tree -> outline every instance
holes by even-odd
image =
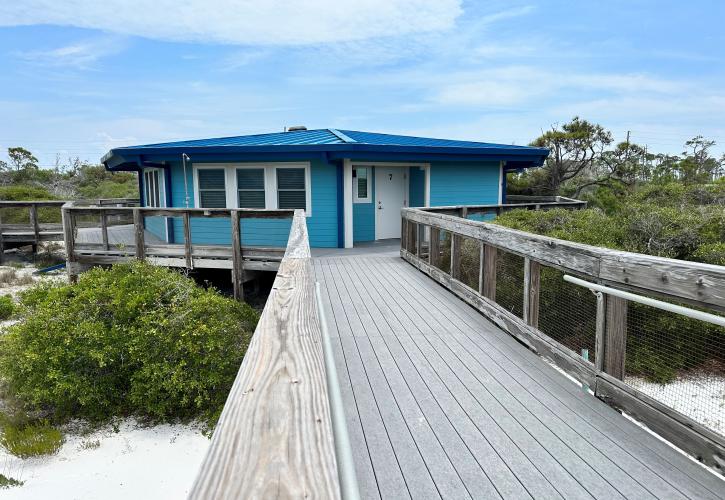
[[[11,164],[16,172],[24,171],[37,170],[39,169],[38,160],[31,152],[21,147],[8,148],[8,155]]]
[[[614,189],[624,188],[631,190],[637,181],[646,176],[647,152],[642,146],[628,142],[618,143],[614,149],[604,151],[594,159],[590,178],[578,183],[573,197],[578,197],[585,188],[592,186],[604,186]]]
[[[546,147],[551,150],[544,167],[546,174],[543,178],[544,186],[537,186],[548,194],[558,194],[562,184],[586,172],[594,175],[597,161],[605,150],[613,141],[612,134],[600,125],[575,117],[569,122],[559,127],[555,126],[532,142],[531,146]]]

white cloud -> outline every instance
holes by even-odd
[[[94,39],[84,40],[52,49],[15,52],[15,56],[28,62],[40,64],[44,66],[73,67],[79,69],[87,69],[91,67],[101,58],[118,53],[123,50],[126,44],[121,38],[113,36],[107,36]]]
[[[156,0],[152,2],[145,0],[26,0],[21,2],[4,2],[0,7],[0,26],[48,24],[97,29],[111,32],[165,40],[229,44],[297,45],[336,42],[450,29],[461,12],[460,0],[319,0],[313,1],[281,0]]]

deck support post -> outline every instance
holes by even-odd
[[[232,253],[232,275],[234,298],[240,301],[244,301],[243,284],[243,259],[241,241],[240,215],[238,210],[231,210],[231,231]]]
[[[187,210],[183,215],[184,246],[186,265],[186,269],[193,269],[192,246],[191,232],[190,223],[190,215]]]
[[[484,245],[485,247],[484,251],[483,292],[483,296],[495,302],[496,298],[496,279],[497,257],[497,248],[490,245]]]
[[[540,273],[540,263],[525,257],[524,266],[524,301],[523,318],[526,323],[534,328],[538,328],[539,312]]]
[[[108,251],[109,249],[108,229],[107,224],[107,219],[105,211],[101,210],[100,221],[102,240],[104,250]]]
[[[63,230],[66,254],[66,269],[70,283],[75,283],[77,280],[74,267],[75,255],[74,247],[75,241],[75,232],[74,215],[68,207],[63,206],[61,210]]]
[[[34,234],[34,239],[33,250],[35,254],[37,251],[39,240],[39,235],[40,231],[38,217],[38,208],[36,204],[32,204],[30,207],[30,224],[32,225]]]
[[[620,380],[624,380],[625,370],[626,349],[627,333],[627,319],[628,301],[619,297],[608,295],[605,300],[606,315],[605,324],[604,349],[604,372]]]
[[[143,216],[139,208],[134,208],[133,213],[135,245],[135,257],[140,260],[145,260],[145,242],[144,227]]]
[[[430,265],[434,267],[438,267],[440,258],[440,231],[437,227],[431,226],[430,228],[429,251],[428,260]]]

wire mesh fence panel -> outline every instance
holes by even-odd
[[[461,244],[460,269],[458,279],[465,284],[475,290],[478,290],[480,266],[480,255],[481,243],[475,239],[464,237],[460,237]]]
[[[627,310],[626,372],[625,381],[633,387],[719,433],[725,436],[725,328],[709,323],[630,301]]]
[[[439,255],[437,261],[434,261],[437,268],[446,273],[450,273],[451,259],[451,233],[440,229],[439,248]]]
[[[524,258],[498,249],[497,253],[496,270],[496,302],[510,312],[521,318],[523,317],[523,297],[524,275]]]
[[[541,266],[540,271],[539,302],[538,329],[561,344],[580,355],[586,350],[589,361],[595,363],[596,324],[597,302],[596,296],[587,288],[564,281],[563,277],[565,273],[553,268]]]

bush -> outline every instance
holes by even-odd
[[[62,446],[64,441],[63,434],[57,429],[43,422],[20,426],[16,426],[9,424],[4,425],[0,439],[0,444],[10,453],[21,458],[27,458],[54,454],[58,452]]]
[[[700,246],[692,255],[692,260],[717,265],[725,266],[725,242],[720,242],[716,243],[711,243]]]
[[[15,304],[11,296],[5,295],[0,297],[0,320],[7,320],[12,316],[15,311]]]
[[[0,341],[0,372],[10,392],[24,404],[26,410],[40,411],[56,422],[73,416],[101,422],[115,416],[135,416],[159,421],[200,417],[213,420],[223,405],[256,325],[258,314],[249,306],[222,296],[215,289],[203,289],[178,272],[140,262],[113,266],[109,271],[97,268],[83,275],[75,285],[44,284],[22,293],[20,319]]]
[[[0,473],[0,488],[6,489],[15,486],[20,486],[24,484],[24,482],[15,479],[11,477],[6,476]]]

